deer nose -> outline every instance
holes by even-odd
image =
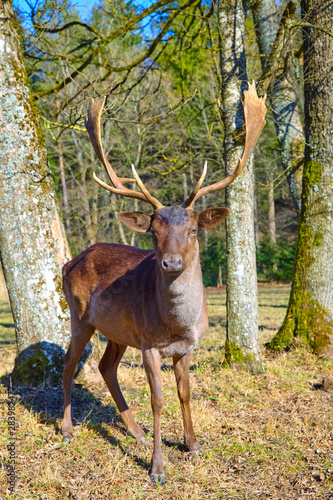
[[[162,260],[162,266],[164,270],[168,273],[174,273],[181,272],[183,269],[183,261],[182,257],[178,256],[169,256],[171,257],[167,257]]]

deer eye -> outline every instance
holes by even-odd
[[[192,228],[189,232],[190,233],[188,234],[193,236],[197,234],[197,229],[196,228]]]

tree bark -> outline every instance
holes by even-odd
[[[67,235],[70,236],[70,216],[69,203],[67,186],[65,170],[63,150],[62,147],[61,139],[59,136],[58,144],[59,164],[61,184],[62,188],[63,200],[64,216],[66,229],[67,231]],[[60,102],[57,98],[57,107],[60,111]],[[58,122],[60,122],[60,116],[58,116]],[[58,130],[59,135],[61,130]]]
[[[274,190],[273,177],[273,173],[269,171],[268,175],[269,179],[268,202],[268,213],[269,231],[269,235],[270,243],[273,245],[277,244],[276,243],[276,230],[275,211]]]
[[[1,256],[15,324],[18,354],[13,375],[22,382],[31,384],[41,382],[46,374],[58,382],[62,371],[62,357],[69,340],[68,308],[62,292],[61,271],[63,265],[70,257],[64,229],[58,213],[53,182],[47,166],[47,161],[42,132],[38,122],[38,113],[31,94],[24,66],[16,19],[13,13],[12,1],[4,0],[0,4],[0,139],[0,244]]]
[[[70,216],[68,195],[66,178],[65,171],[64,162],[64,158],[62,148],[61,140],[59,139],[58,145],[59,159],[59,165],[61,182],[63,195],[64,216],[65,220],[66,229],[68,233],[69,237],[70,235]]]
[[[333,356],[333,270],[332,247],[333,221],[332,213],[333,159],[332,125],[333,117],[333,74],[332,70],[333,54],[333,39],[330,33],[333,21],[333,4],[331,0],[302,0],[302,8],[304,55],[304,68],[305,128],[306,141],[302,193],[302,204],[294,268],[294,276],[289,304],[286,316],[281,328],[270,344],[271,349],[280,350],[291,344],[295,338],[302,338],[316,354]]]
[[[260,349],[258,335],[258,305],[253,204],[254,192],[252,158],[251,156],[243,172],[227,189],[226,197],[227,205],[230,209],[230,214],[226,220],[227,236],[227,333],[225,363],[234,366],[248,366],[254,373],[262,370]],[[241,155],[243,148],[236,139],[244,125],[244,117],[241,102],[241,92],[247,88],[246,66],[243,37],[245,16],[242,2],[238,0],[231,3],[227,0],[219,0],[220,55],[222,86],[222,117],[224,125],[224,160],[227,174],[234,170]]]
[[[281,59],[273,79],[273,83],[269,92],[269,98],[272,108],[275,127],[280,149],[282,166],[287,175],[287,180],[297,213],[299,214],[301,205],[301,194],[302,170],[299,166],[296,170],[293,165],[293,160],[298,154],[299,149],[302,148],[303,140],[302,127],[296,101],[295,93],[288,79],[287,74],[288,66],[286,67],[285,61]],[[248,2],[252,10],[261,63],[263,71],[267,70],[273,45],[277,35],[279,27],[279,22],[275,0],[261,0],[256,2]],[[297,7],[296,2],[289,2],[287,11],[289,16]]]

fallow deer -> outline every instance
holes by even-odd
[[[139,441],[145,442],[145,433],[135,420],[121,392],[117,378],[117,368],[128,345],[142,351],[143,363],[151,390],[151,402],[154,419],[154,445],[151,463],[151,479],[153,483],[165,483],[161,446],[161,416],[163,404],[160,371],[161,358],[172,357],[183,418],[185,444],[192,453],[201,449],[193,430],[190,409],[189,372],[191,353],[208,328],[206,304],[199,259],[198,231],[212,228],[221,222],[229,213],[228,208],[210,208],[199,214],[193,211],[193,204],[201,196],[228,186],[241,172],[264,126],[266,113],[265,98],[258,98],[254,82],[245,93],[244,106],[246,129],[246,140],[242,157],[234,171],[224,179],[201,189],[207,169],[207,163],[195,188],[181,206],[176,205],[165,207],[149,193],[132,166],[133,175],[141,192],[126,188],[123,184],[134,179],[118,178],[105,156],[100,138],[100,120],[105,98],[90,103],[86,127],[97,156],[104,166],[112,184],[108,185],[94,175],[94,179],[105,189],[123,196],[137,199],[151,204],[154,210],[152,216],[139,212],[122,212],[117,215],[118,219],[132,229],[141,232],[151,232],[154,251],[116,244],[95,244],[65,265],[63,271],[63,285],[66,298],[70,308],[72,335],[70,346],[65,356],[64,385],[64,416],[62,426],[63,439],[68,442],[73,436],[71,413],[71,386],[77,363],[87,344],[96,329],[108,339],[107,347],[99,365],[100,371],[117,406],[128,432]]]

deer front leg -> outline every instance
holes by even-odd
[[[151,392],[151,402],[154,419],[154,447],[151,464],[151,479],[154,484],[157,484],[159,480],[162,486],[165,482],[165,477],[161,445],[161,417],[163,406],[163,399],[160,372],[160,355],[158,351],[154,349],[143,349],[143,361]]]
[[[175,356],[173,358],[173,365],[177,384],[178,396],[180,401],[183,418],[184,432],[184,442],[185,444],[191,452],[195,452],[199,451],[201,447],[195,436],[192,421],[190,407],[190,396],[189,373],[189,369],[191,358],[191,353],[190,353],[181,357]]]

